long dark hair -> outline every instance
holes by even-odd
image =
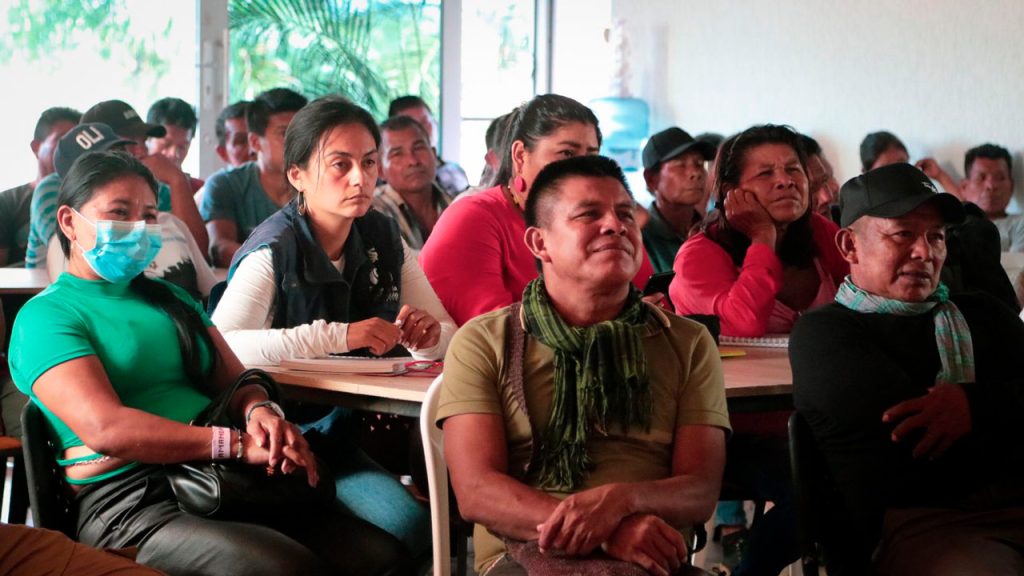
[[[532,151],[539,140],[551,134],[566,124],[577,122],[593,126],[597,135],[598,145],[603,141],[598,119],[591,109],[575,100],[558,94],[546,94],[537,96],[522,105],[513,112],[507,132],[500,144],[501,164],[493,180],[494,184],[505,183],[512,179],[513,171],[511,152],[512,144],[517,140],[522,141],[526,149]]]
[[[130,282],[131,289],[149,304],[161,310],[170,317],[175,327],[184,370],[188,378],[197,389],[212,393],[207,377],[202,368],[202,345],[210,352],[212,374],[219,357],[217,350],[200,315],[191,304],[184,301],[175,294],[168,284],[151,279],[141,273]],[[58,206],[66,205],[78,211],[93,197],[95,190],[120,179],[138,177],[144,180],[156,198],[158,183],[147,167],[128,153],[107,151],[88,153],[77,159],[62,182],[58,199]],[[58,225],[57,234],[65,257],[70,257],[70,241]]]
[[[711,194],[715,201],[715,210],[709,214],[700,227],[705,235],[723,247],[728,253],[736,266],[741,266],[747,250],[751,243],[750,238],[730,227],[724,211],[724,202],[730,191],[739,185],[748,152],[754,148],[766,144],[781,144],[791,147],[797,155],[802,168],[806,171],[807,157],[798,133],[789,126],[767,124],[754,126],[725,140],[718,149],[712,179]],[[812,211],[808,202],[808,208],[802,216],[788,226],[777,253],[783,264],[805,267],[810,264],[816,254],[810,220]]]
[[[363,126],[373,138],[376,147],[380,148],[381,138],[379,127],[368,111],[347,99],[339,96],[325,96],[312,102],[295,114],[287,130],[285,138],[285,165],[287,170],[294,166],[304,169],[308,167],[310,161],[323,145],[323,139],[336,127],[346,125]],[[400,279],[393,277],[389,274],[383,274],[372,291],[375,296],[384,297],[389,294],[394,286],[400,284]],[[364,217],[356,219],[355,226],[360,227]]]
[[[376,146],[380,146],[381,138],[379,128],[369,112],[345,98],[338,96],[325,96],[310,103],[296,113],[288,127],[285,138],[285,167],[286,171],[293,165],[305,169],[310,159],[319,148],[324,136],[337,126],[348,124],[360,125],[366,128],[373,138]]]

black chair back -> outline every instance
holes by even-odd
[[[831,484],[828,478],[825,462],[815,443],[811,430],[807,422],[799,412],[794,412],[791,416],[788,424],[791,467],[795,499],[797,506],[802,571],[805,576],[819,576],[819,562],[824,552],[822,540],[825,531],[829,506],[828,488]]]
[[[65,487],[62,470],[56,463],[56,448],[51,440],[45,416],[33,401],[28,401],[22,413],[22,441],[30,506],[35,526],[62,532],[71,538],[76,540],[76,531],[71,499]]]

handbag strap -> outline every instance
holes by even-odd
[[[505,347],[505,364],[507,368],[507,383],[510,388],[512,395],[525,417],[531,433],[530,458],[528,462],[521,471],[519,478],[524,480],[530,471],[535,468],[540,459],[540,452],[541,440],[538,432],[532,424],[525,395],[524,386],[525,353],[527,336],[521,320],[521,302],[517,302],[510,305],[508,320],[508,335]]]
[[[280,396],[278,385],[268,373],[258,368],[251,368],[242,372],[230,386],[214,399],[208,407],[195,418],[194,423],[198,425],[206,425],[217,422],[226,422],[230,420],[228,409],[235,394],[240,388],[249,385],[257,385],[263,388],[271,401],[277,402]]]

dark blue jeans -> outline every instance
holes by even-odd
[[[724,476],[726,480],[740,486],[760,499],[772,502],[773,506],[750,531],[746,550],[739,565],[734,572],[734,576],[755,576],[764,575],[777,576],[784,568],[798,559],[799,553],[797,518],[793,500],[788,444],[785,438],[760,436],[740,433],[730,439],[727,450],[727,462]]]
[[[314,450],[331,468],[334,475],[339,503],[354,515],[390,533],[405,544],[413,558],[423,558],[431,552],[431,528],[428,508],[414,499],[395,477],[363,452],[357,445],[356,418],[352,411],[344,408],[335,408],[323,418],[301,427]]]

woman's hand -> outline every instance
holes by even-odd
[[[412,350],[426,349],[435,346],[439,341],[441,330],[440,323],[428,313],[422,310],[414,308],[408,305],[404,305],[397,316],[396,323],[401,331],[400,342],[406,347]]]
[[[726,197],[724,202],[725,216],[731,227],[750,238],[752,243],[760,243],[768,245],[774,250],[777,234],[775,223],[766,209],[760,203],[753,192],[740,188],[734,188]]]
[[[396,346],[402,336],[402,331],[394,324],[378,318],[372,318],[358,322],[350,323],[347,330],[347,343],[349,351],[361,348],[369,348],[374,355],[382,355]]]
[[[244,462],[251,464],[268,467],[268,474],[279,467],[283,473],[290,474],[301,468],[305,468],[310,486],[316,486],[319,480],[316,465],[316,460],[308,444],[295,425],[281,418],[269,408],[261,407],[253,411],[246,430],[247,435],[243,437]]]

